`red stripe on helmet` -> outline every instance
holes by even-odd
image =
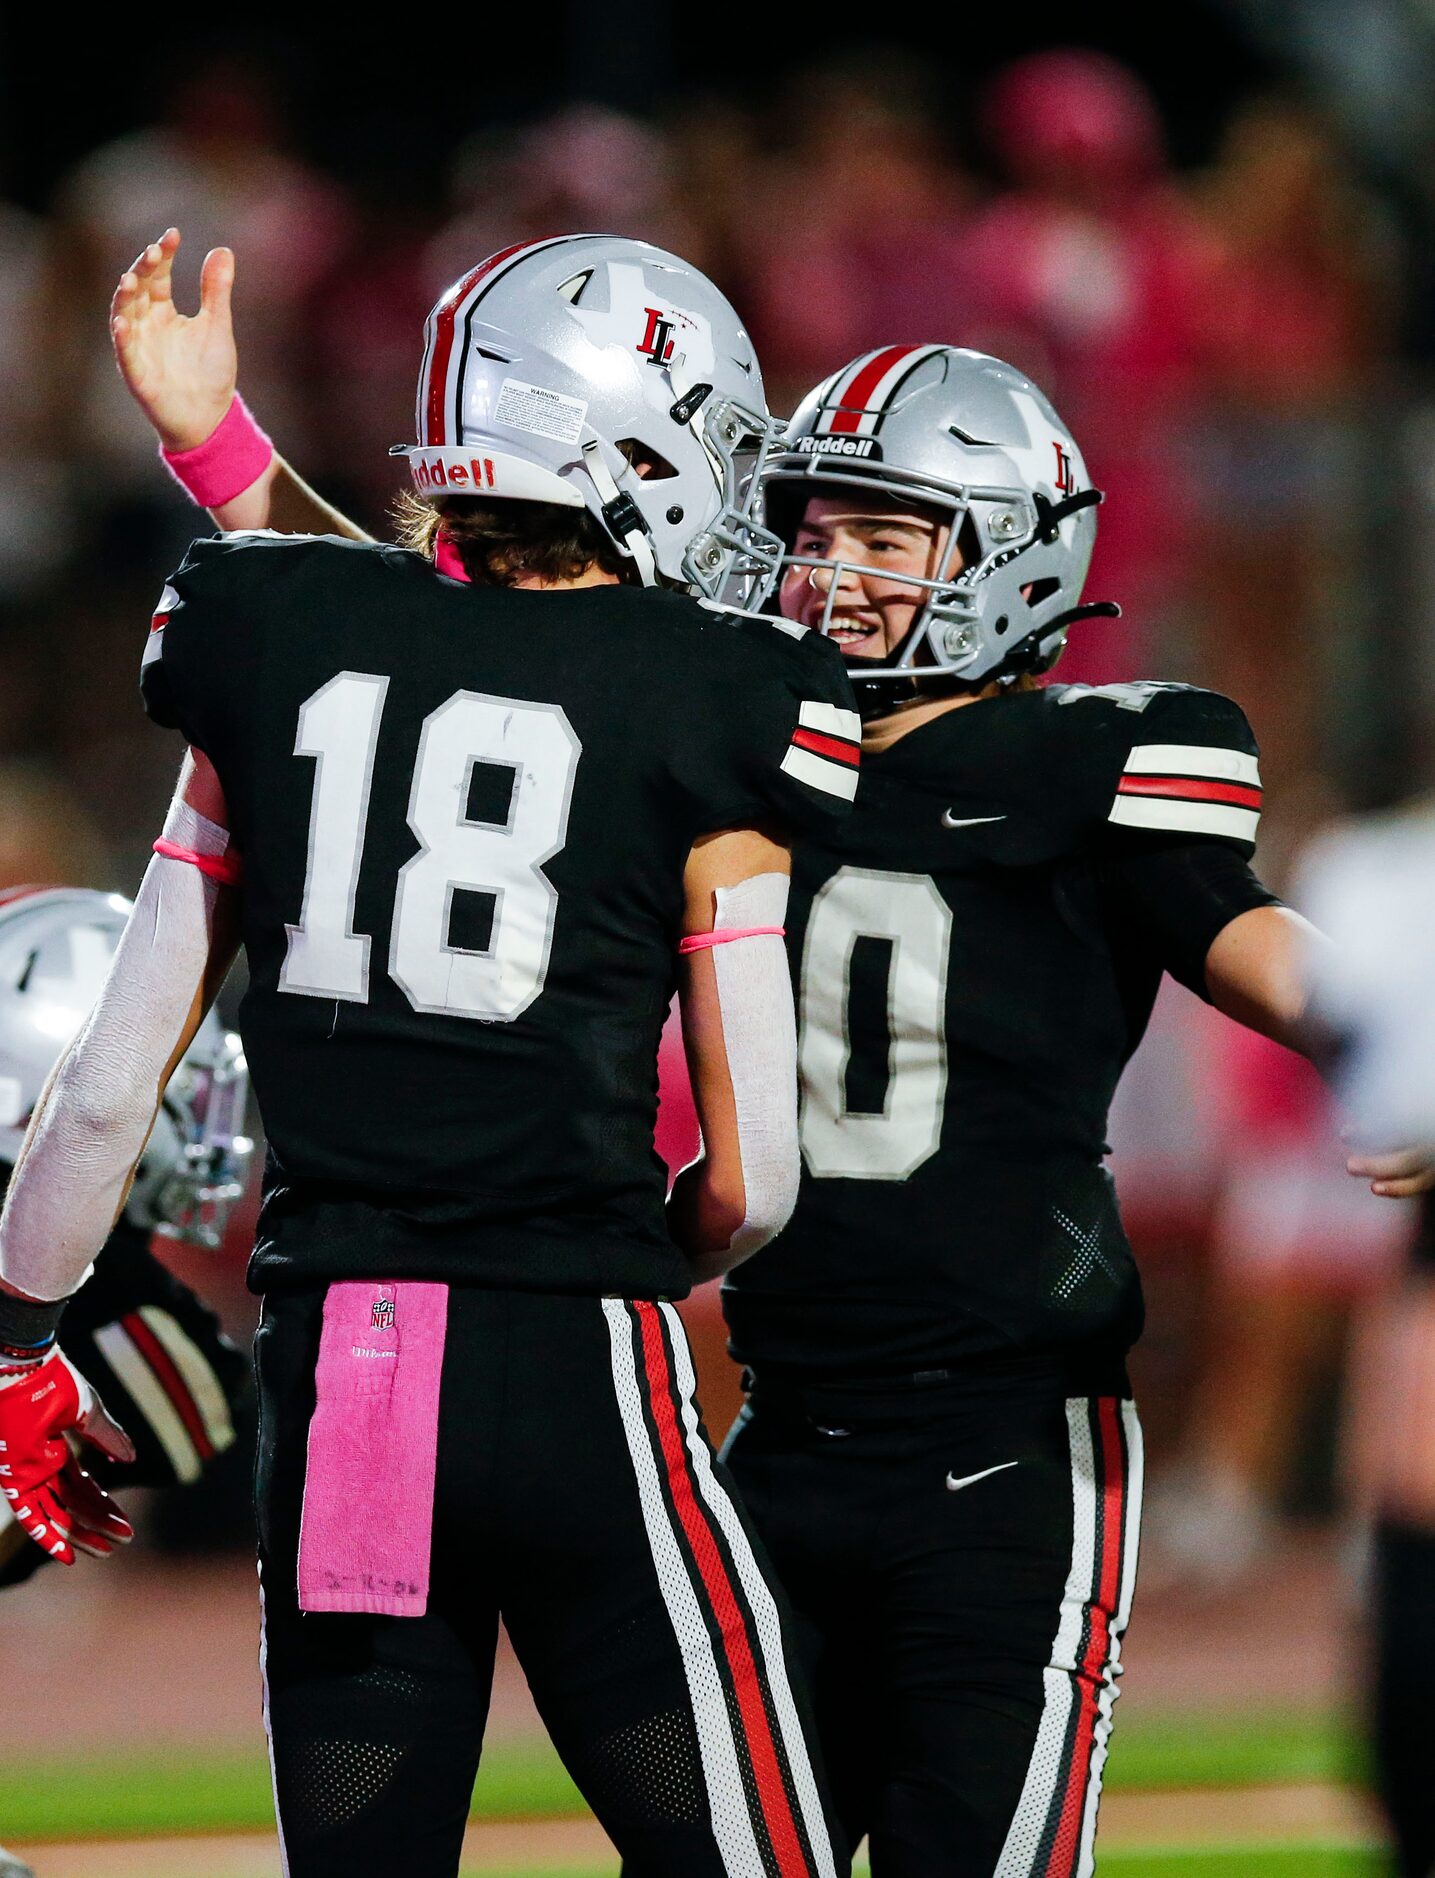
[[[878,351],[858,372],[840,398],[840,407],[835,413],[829,427],[831,433],[849,433],[855,431],[872,395],[885,376],[902,360],[919,350],[917,346],[895,346]]]
[[[472,290],[500,265],[534,244],[518,242],[488,257],[451,287],[434,310],[435,331],[425,388],[423,442],[430,447],[460,440],[444,438],[444,409],[448,371],[451,358],[457,313]]]
[[[0,907],[22,899],[49,892],[68,890],[56,883],[37,883],[35,884],[22,884],[0,890]]]

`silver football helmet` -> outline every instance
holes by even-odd
[[[769,415],[753,344],[727,299],[699,272],[675,256],[641,241],[602,235],[569,235],[519,245],[491,256],[448,289],[429,317],[417,399],[418,443],[398,446],[422,495],[465,494],[587,508],[650,586],[662,578],[710,597],[733,579],[750,591],[775,568],[781,544],[753,519],[758,477],[781,426]]]
[[[763,513],[786,542],[779,575],[768,581],[762,599],[771,605],[783,571],[802,566],[832,570],[820,630],[829,631],[841,574],[850,570],[891,578],[889,572],[790,552],[807,495],[831,483],[918,502],[951,517],[944,558],[933,578],[911,581],[925,591],[922,606],[895,657],[887,662],[852,661],[849,670],[864,680],[947,674],[971,683],[1051,667],[1075,619],[1120,612],[1110,603],[1082,606],[1079,600],[1094,546],[1100,492],[1088,485],[1083,459],[1073,437],[1039,388],[1015,368],[980,352],[942,345],[893,346],[864,354],[827,379],[803,400],[763,472]]]
[[[130,911],[130,902],[117,895],[70,888],[22,888],[0,893],[0,1162],[13,1166],[37,1100],[56,1061],[89,1012],[103,984]],[[254,1144],[244,1133],[249,1078],[238,1037],[226,1033],[211,1010],[172,1074],[126,1205],[126,1218],[139,1229],[212,1249],[220,1245],[229,1212],[243,1192],[245,1164]]]

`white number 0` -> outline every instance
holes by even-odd
[[[389,961],[390,974],[416,1011],[509,1022],[529,1007],[542,991],[552,944],[557,895],[542,866],[563,848],[580,743],[561,707],[460,691],[427,717],[420,736],[408,806],[408,824],[421,845],[397,877]],[[294,754],[317,759],[300,923],[291,926],[278,988],[288,993],[358,1002],[368,1000],[371,938],[352,929],[376,749],[389,678],[345,671],[316,691],[300,709]],[[453,946],[447,939],[454,892],[466,888],[494,896],[490,942],[482,952]],[[514,773],[506,821],[470,821],[466,809],[476,764],[498,765]]]
[[[806,933],[801,971],[799,1069],[802,1092],[801,1144],[808,1167],[815,1176],[903,1180],[923,1164],[939,1147],[947,1078],[945,1011],[952,929],[952,911],[929,877],[843,866],[815,894]],[[846,1109],[846,1080],[852,1047],[849,1018],[851,964],[855,941],[863,936],[892,941],[892,958],[887,982],[888,1072],[882,1113],[853,1112]]]

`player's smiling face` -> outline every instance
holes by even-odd
[[[793,542],[792,553],[848,566],[789,566],[780,586],[780,610],[785,617],[806,626],[820,628],[831,587],[836,582],[829,634],[848,659],[887,662],[904,643],[928,592],[913,580],[934,580],[954,574],[962,565],[959,550],[949,567],[944,567],[950,526],[936,511],[919,504],[845,488],[810,496]]]

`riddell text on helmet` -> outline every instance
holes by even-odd
[[[799,454],[835,455],[881,461],[883,454],[881,444],[873,438],[844,436],[809,436],[797,438],[793,446]]]
[[[420,488],[492,489],[496,487],[494,461],[486,458],[471,458],[467,467],[461,464],[446,465],[440,458],[437,462],[419,454],[415,459],[412,472],[415,485]]]

